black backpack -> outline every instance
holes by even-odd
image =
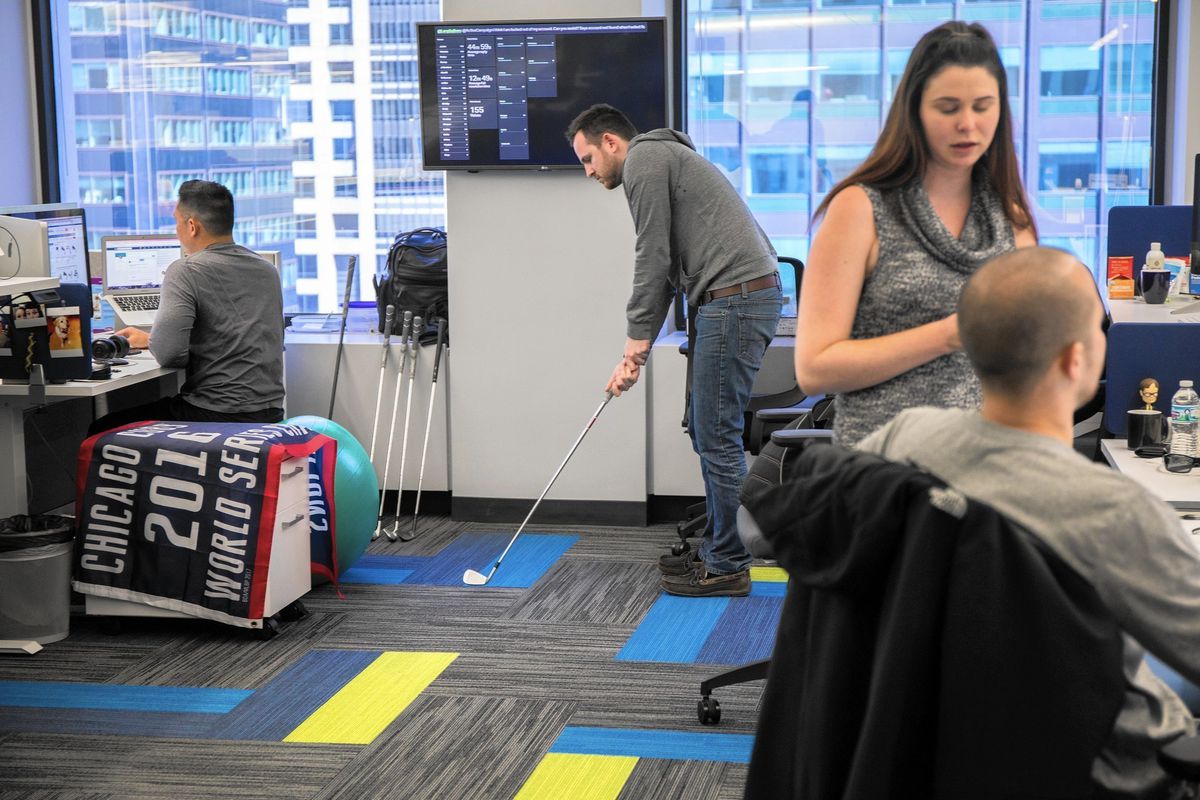
[[[423,319],[425,329],[414,333],[421,343],[426,344],[436,339],[436,318],[448,319],[447,234],[442,228],[420,228],[396,235],[389,250],[386,273],[381,277],[377,275],[373,277],[377,300],[379,330],[383,330],[388,304],[395,306],[394,334],[399,335],[404,312],[409,311]]]

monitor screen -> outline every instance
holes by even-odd
[[[178,239],[172,234],[157,235],[106,237],[102,240],[105,273],[104,280],[105,291],[153,290],[161,287],[164,274],[170,264],[182,257],[182,251]]]
[[[90,285],[90,274],[87,255],[87,234],[85,213],[82,208],[65,204],[0,207],[0,215],[43,221],[47,223],[50,255],[50,274],[64,283]]]
[[[668,126],[668,93],[665,22],[662,18],[587,21],[449,22],[418,24],[419,75],[424,166],[428,169],[534,169],[579,168],[579,162],[563,134],[572,119],[593,103],[610,103],[625,112],[639,131]]]

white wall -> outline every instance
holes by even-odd
[[[454,367],[449,389],[451,424],[451,484],[457,508],[461,498],[537,498],[603,397],[604,386],[624,346],[624,307],[631,286],[634,232],[622,190],[606,191],[580,171],[447,173],[447,208],[450,252],[451,356]],[[647,496],[647,392],[643,386],[610,403],[561,476],[547,499],[644,504]],[[444,20],[601,18],[644,15],[640,0],[600,3],[595,0],[528,1],[499,4],[485,0],[444,0]]]
[[[0,206],[27,204],[39,201],[39,176],[34,75],[32,63],[32,35],[29,3],[25,0],[0,0],[0,75],[5,76],[0,99],[0,153],[6,154],[0,189]]]

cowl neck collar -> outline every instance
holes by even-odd
[[[900,190],[900,210],[908,227],[927,250],[955,270],[967,274],[972,273],[986,261],[1011,249],[1013,245],[1012,223],[1004,213],[1000,200],[985,171],[978,170],[972,179],[972,200],[961,235],[957,239],[952,236],[935,211],[920,179],[915,180]]]

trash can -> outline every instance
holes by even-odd
[[[70,600],[73,542],[73,521],[65,517],[53,515],[18,515],[0,520],[0,640],[33,641],[43,645],[65,639],[69,632]]]

